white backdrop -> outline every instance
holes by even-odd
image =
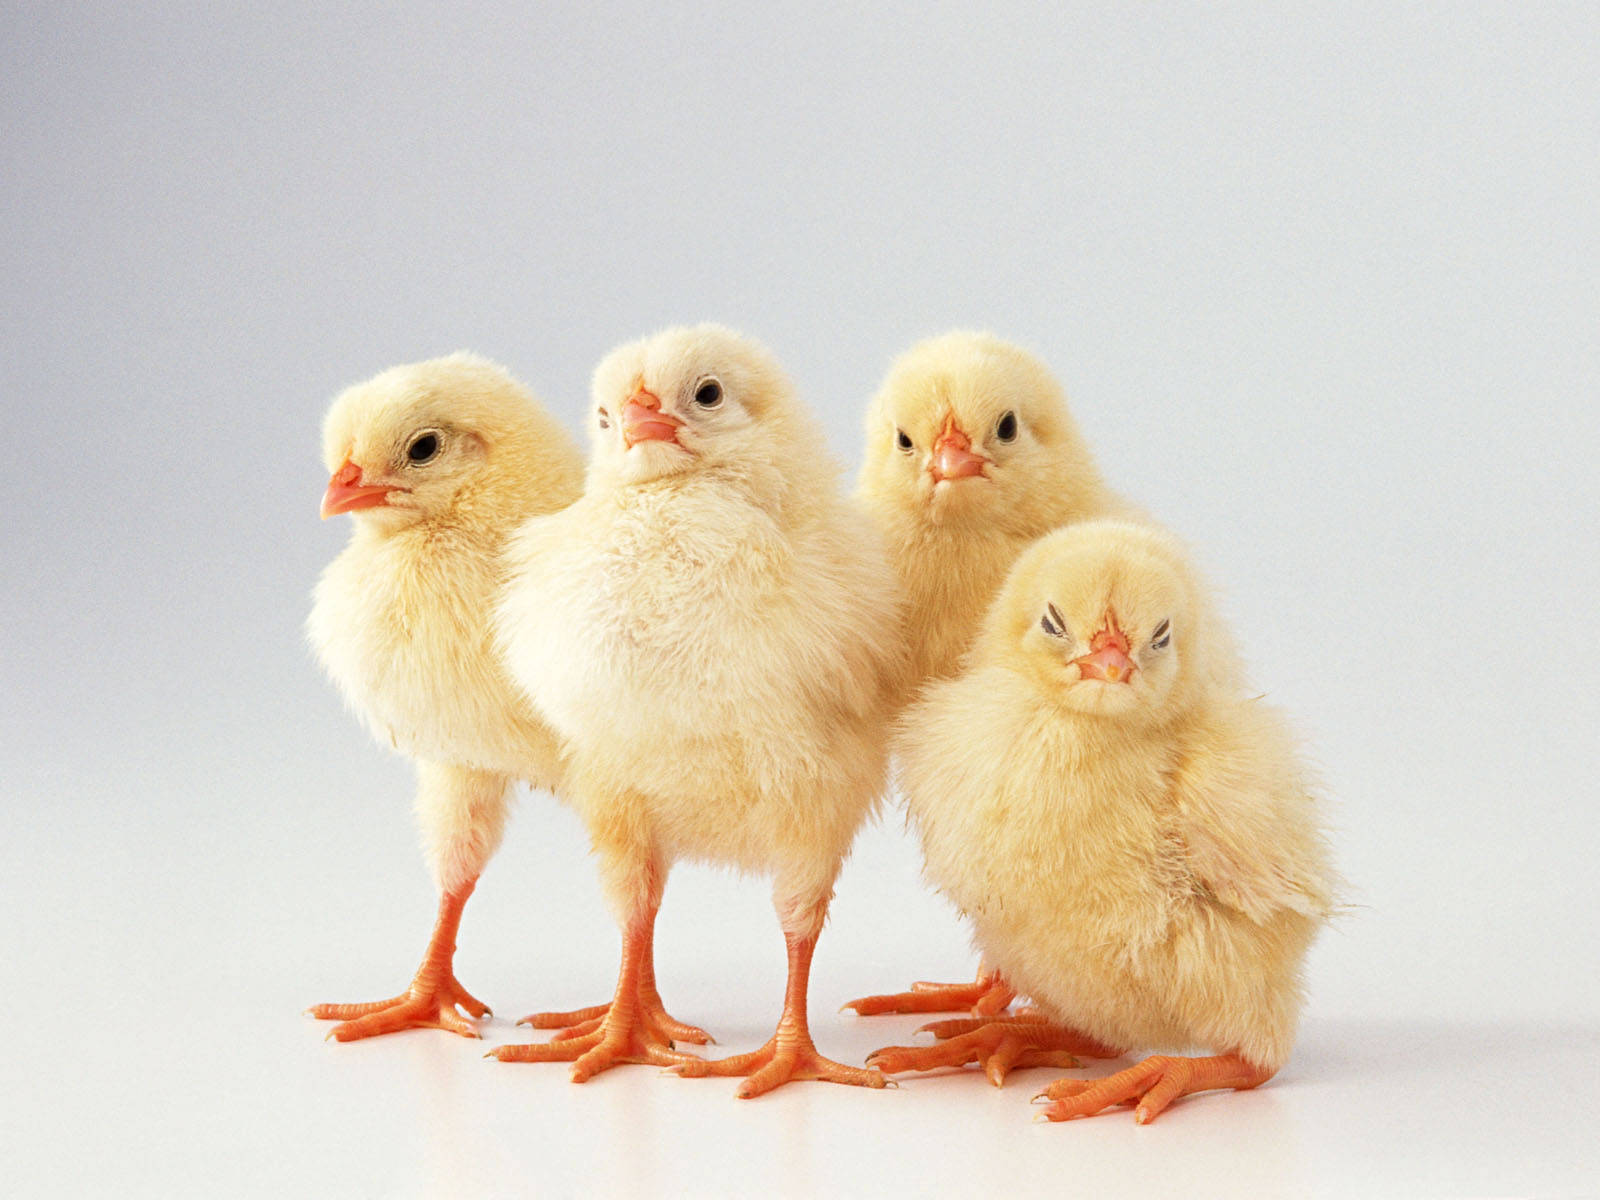
[[[1600,590],[1600,204],[1600,19],[1591,5],[859,6],[417,6],[330,15],[321,5],[64,6],[25,2],[0,15],[0,393],[4,398],[0,887],[6,919],[0,1171],[15,1194],[924,1194],[982,1187],[1019,1193],[1572,1194],[1594,1187],[1600,1063],[1594,597]],[[1316,947],[1303,1043],[1288,1071],[1261,1092],[1188,1100],[1142,1131],[1124,1116],[1034,1128],[1026,1099],[1054,1075],[1024,1071],[998,1093],[971,1075],[911,1080],[888,1094],[804,1084],[743,1105],[728,1081],[676,1081],[633,1067],[573,1088],[561,1068],[483,1063],[480,1046],[426,1031],[338,1047],[300,1009],[398,991],[419,956],[434,903],[410,826],[408,768],[370,743],[315,669],[300,634],[311,584],[348,532],[319,521],[318,421],[332,394],[387,365],[469,347],[501,360],[576,423],[593,363],[613,344],[673,322],[716,318],[766,340],[828,421],[843,465],[855,470],[861,409],[896,351],[953,325],[985,327],[1034,347],[1059,371],[1110,481],[1188,538],[1219,583],[1260,687],[1293,713],[1325,775],[1339,860],[1359,907]],[[460,978],[497,1008],[488,1044],[518,1036],[509,1018],[607,997],[617,948],[573,815],[542,795],[527,799],[462,924]],[[916,851],[894,816],[862,835],[820,949],[811,991],[818,1044],[842,1059],[906,1037],[917,1022],[830,1015],[849,995],[971,970],[964,934],[949,908],[918,885]],[[784,958],[763,882],[682,868],[669,886],[658,955],[668,1005],[738,1051],[764,1039],[779,1009]]]

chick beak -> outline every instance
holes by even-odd
[[[1080,670],[1080,678],[1100,680],[1111,683],[1129,683],[1136,667],[1129,656],[1129,645],[1127,637],[1118,627],[1113,617],[1108,613],[1106,624],[1091,640],[1091,653],[1073,660]]]
[[[678,429],[684,424],[680,419],[661,410],[661,399],[640,384],[625,404],[622,413],[622,430],[625,447],[629,448],[641,442],[652,441],[678,444]]]
[[[948,414],[943,429],[933,445],[930,469],[934,482],[970,477],[982,477],[990,460],[983,455],[972,452],[970,438],[956,423],[953,414]]]
[[[348,459],[333,473],[322,501],[320,513],[323,520],[334,515],[387,504],[389,493],[396,489],[388,485],[363,485],[361,468]]]

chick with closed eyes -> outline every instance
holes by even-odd
[[[1016,1065],[1069,1065],[1074,1055],[1102,1056],[1142,1048],[1206,1048],[1200,1058],[1161,1053],[1099,1081],[1064,1080],[1048,1088],[1046,1116],[1056,1121],[1130,1103],[1140,1124],[1152,1120],[1179,1096],[1214,1088],[1253,1088],[1273,1077],[1289,1056],[1302,1001],[1301,970],[1308,947],[1331,909],[1334,883],[1316,803],[1285,721],[1247,688],[1229,636],[1186,555],[1170,536],[1142,524],[1094,520],[1049,534],[1019,560],[993,608],[965,673],[930,687],[905,716],[896,746],[912,819],[922,839],[928,879],[969,915],[980,952],[1039,1005],[1039,1013],[987,1022],[946,1022],[935,1046],[885,1048],[868,1060],[888,1073],[983,1061],[996,1083]]]

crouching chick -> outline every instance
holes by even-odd
[[[888,1073],[985,1060],[996,1083],[1011,1065],[1070,1065],[1074,1054],[1102,1056],[1153,1047],[1210,1049],[1208,1057],[1155,1056],[1101,1080],[1064,1080],[1049,1088],[1046,1116],[1057,1121],[1131,1103],[1144,1124],[1182,1095],[1214,1088],[1252,1088],[1273,1077],[1289,1056],[1302,1000],[1300,974],[1306,952],[1332,904],[1333,879],[1314,801],[1287,728],[1276,711],[1249,695],[1229,637],[1180,547],[1170,536],[1141,524],[1097,519],[1044,537],[1020,558],[992,608],[965,674],[932,686],[906,715],[898,745],[910,813],[923,842],[927,878],[970,916],[981,955],[1039,1005],[1039,1014],[991,1022],[946,1022],[937,1046],[880,1050],[868,1060]]]

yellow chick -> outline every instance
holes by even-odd
[[[479,1018],[489,1011],[454,978],[453,957],[461,910],[500,840],[515,779],[553,790],[560,778],[559,739],[527,706],[503,671],[493,645],[490,619],[499,579],[498,559],[508,535],[527,517],[565,507],[581,490],[582,456],[566,431],[502,368],[466,353],[391,369],[341,394],[323,423],[324,457],[331,474],[321,515],[353,514],[352,539],[317,584],[307,631],[321,663],[376,737],[417,763],[416,810],[429,862],[441,895],[438,918],[420,968],[405,994],[374,1003],[317,1005],[310,1015],[342,1022],[329,1035],[343,1041],[424,1025],[478,1037],[456,1006]]]
[[[921,342],[897,358],[868,409],[864,461],[856,495],[880,529],[907,598],[914,683],[955,674],[1008,570],[1025,547],[1042,534],[1072,521],[1123,512],[1127,505],[1105,485],[1056,380],[1036,356],[989,334],[956,331]]]
[[[1299,973],[1308,947],[1330,909],[1333,880],[1313,798],[1286,725],[1277,712],[1249,694],[1229,637],[1180,546],[1167,534],[1132,522],[1094,520],[1047,535],[1019,560],[991,611],[965,674],[932,686],[906,714],[896,746],[912,818],[922,838],[928,878],[970,916],[981,953],[1039,1005],[1045,1019],[946,1023],[969,1030],[937,1046],[879,1050],[868,1062],[890,1072],[1000,1057],[990,1071],[1142,1047],[1208,1047],[1208,1057],[1155,1056],[1099,1081],[1065,1080],[1049,1088],[1048,1118],[1058,1121],[1127,1102],[1146,1123],[1180,1095],[1213,1088],[1253,1088],[1275,1075],[1289,1056],[1302,999]]]
[[[1036,355],[987,333],[955,331],[918,343],[895,361],[867,412],[865,458],[856,496],[881,529],[907,597],[913,685],[955,674],[1003,580],[1019,554],[1040,535],[1072,521],[1129,512],[1128,504],[1106,486],[1071,414],[1062,387]],[[908,992],[863,997],[845,1004],[864,1016],[895,1012],[933,1012],[969,1007],[977,1014],[1003,1011],[1016,994],[999,975],[981,966],[975,984],[918,983]]]
[[[543,1044],[500,1047],[495,1056],[507,1061],[571,1061],[576,1082],[623,1061],[672,1065],[685,1074],[745,1075],[739,1095],[756,1096],[794,1078],[883,1086],[881,1074],[833,1062],[817,1053],[807,1026],[806,997],[810,962],[842,861],[883,787],[888,722],[903,676],[898,590],[877,538],[842,497],[821,430],[766,350],[725,328],[705,325],[674,329],[615,349],[594,371],[594,445],[584,496],[563,513],[529,522],[516,537],[496,622],[509,671],[569,745],[567,795],[587,822],[605,888],[624,937],[615,995],[598,1028]],[[773,895],[788,952],[789,976],[782,1016],[774,1037],[759,1051],[713,1062],[673,1051],[638,986],[668,870],[684,858],[773,875]]]

